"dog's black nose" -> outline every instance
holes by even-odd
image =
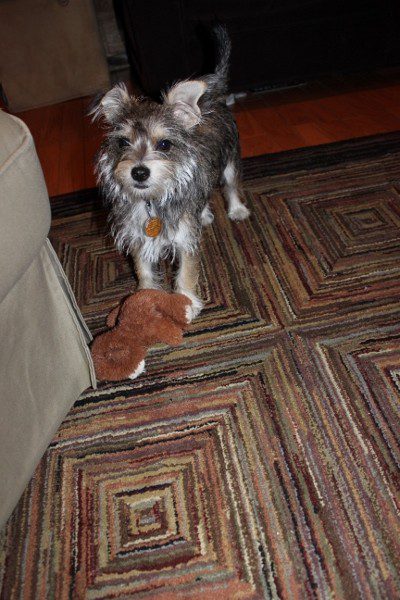
[[[150,175],[150,170],[145,166],[141,165],[141,166],[134,167],[131,171],[131,175],[134,180],[138,182],[142,182],[146,180],[147,180]]]

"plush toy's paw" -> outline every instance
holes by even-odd
[[[203,303],[194,293],[187,290],[179,289],[177,292],[184,295],[191,301],[191,305],[186,307],[185,311],[186,313],[186,317],[187,323],[191,323],[200,313],[203,308]]]
[[[109,314],[107,317],[106,322],[107,326],[110,328],[114,327],[116,324],[118,316],[121,306],[119,305],[113,309]]]
[[[144,372],[145,368],[145,360],[142,360],[138,365],[135,371],[128,376],[130,380],[131,379],[132,380],[136,378],[142,373]]]

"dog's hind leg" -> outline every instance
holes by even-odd
[[[211,224],[214,220],[214,216],[210,208],[208,202],[201,213],[201,223],[203,226],[207,226]]]
[[[227,164],[223,172],[223,192],[228,205],[228,215],[230,219],[236,221],[245,219],[250,215],[250,211],[243,203],[240,198],[239,185],[239,177],[237,168],[234,160],[230,160]]]

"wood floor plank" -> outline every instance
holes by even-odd
[[[57,194],[63,194],[73,190],[85,188],[84,136],[84,125],[83,121],[84,111],[84,100],[81,98],[64,103],[62,117],[61,134],[59,178]]]
[[[94,166],[95,156],[99,149],[103,136],[103,131],[97,123],[93,123],[91,119],[87,114],[90,102],[86,99],[84,102],[83,129],[84,157],[84,169],[85,187],[89,188],[96,185],[96,179],[94,171]]]
[[[312,122],[302,123],[293,126],[296,131],[302,139],[304,146],[310,146],[327,143],[334,141],[332,135],[327,132],[321,130],[316,123]]]
[[[61,126],[64,103],[59,104],[23,112],[18,115],[27,125],[31,131],[42,167],[50,196],[57,193],[59,182],[59,174],[61,150]]]
[[[238,128],[242,137],[251,137],[257,134],[257,128],[255,128],[249,117],[248,111],[246,109],[239,107],[241,108],[234,107],[233,111]]]
[[[255,128],[259,130],[259,134],[265,134],[270,141],[269,144],[277,149],[274,151],[285,150],[299,147],[304,144],[301,137],[295,129],[290,125],[286,121],[279,113],[275,107],[266,107],[249,111],[249,118]]]
[[[240,142],[242,159],[254,156],[257,156],[268,153],[274,153],[282,151],[282,144],[265,134],[241,138]],[[291,148],[299,147],[298,145],[294,144]],[[299,145],[305,145],[299,142]]]

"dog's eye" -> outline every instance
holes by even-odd
[[[129,146],[130,145],[130,141],[126,138],[125,138],[121,137],[123,138],[118,138],[118,144],[120,149],[125,148]]]
[[[171,141],[167,139],[161,139],[163,140],[159,140],[156,145],[156,150],[164,152],[168,152],[170,149],[172,145]]]

